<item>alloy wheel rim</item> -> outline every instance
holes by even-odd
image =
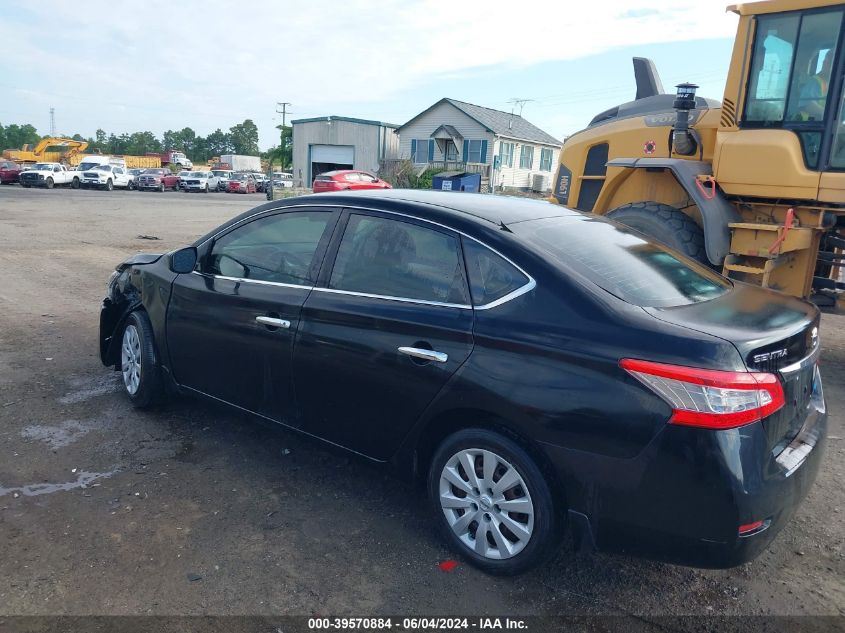
[[[138,390],[140,384],[141,368],[141,347],[137,329],[134,325],[129,325],[124,331],[121,350],[121,366],[124,384],[129,394],[134,395]]]
[[[533,533],[534,521],[534,508],[530,493],[524,479],[511,463],[499,455],[486,449],[471,448],[459,451],[446,462],[441,473],[439,487],[439,502],[447,522],[458,539],[468,548],[484,558],[498,560],[510,558],[520,553],[528,544]]]

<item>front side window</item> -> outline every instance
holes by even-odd
[[[482,140],[467,140],[467,155],[465,158],[465,162],[472,163],[482,163]]]
[[[531,169],[533,165],[533,160],[534,150],[533,146],[523,145],[520,152],[520,159],[519,164],[521,169]]]
[[[353,214],[350,218],[339,248],[329,284],[330,288],[359,293],[442,303],[467,305],[468,299],[458,240],[453,236],[436,230],[397,220]]]
[[[207,258],[204,272],[211,274],[242,279],[301,285],[313,284],[315,274],[313,261],[318,245],[332,214],[324,211],[308,211],[284,213],[258,219],[235,229],[215,241]]]
[[[547,148],[541,149],[540,166],[540,170],[543,171],[550,172],[552,167],[553,154],[552,150]]]
[[[514,149],[514,144],[512,143],[500,142],[500,162],[502,167],[513,167]]]
[[[415,145],[415,150],[413,158],[415,164],[420,164],[428,163],[429,151],[429,139],[417,139]]]
[[[472,300],[475,306],[481,306],[494,302],[523,287],[530,282],[527,276],[520,271],[513,265],[493,251],[472,239],[464,238],[463,243],[464,254],[466,262]]]

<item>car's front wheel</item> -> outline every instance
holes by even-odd
[[[106,184],[105,189],[108,191],[112,191],[113,189],[113,181],[110,179],[108,179]]]
[[[51,190],[54,186],[54,182],[53,178],[49,177],[46,180],[46,188]]]
[[[453,549],[478,567],[490,573],[505,575],[521,573],[546,559],[559,541],[560,527],[549,484],[532,457],[516,442],[498,433],[483,429],[464,429],[446,438],[438,448],[431,463],[428,488],[440,530]]]
[[[144,408],[157,403],[163,399],[164,392],[159,365],[156,360],[153,330],[146,313],[136,310],[128,316],[122,335],[121,344],[120,368],[126,393],[135,407]]]

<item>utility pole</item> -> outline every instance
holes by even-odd
[[[293,105],[289,102],[277,102],[277,107],[276,112],[282,115],[283,121],[282,126],[285,127],[286,125],[286,116],[287,112],[286,107]],[[281,110],[278,109],[281,107]]]
[[[49,110],[50,114],[50,133],[51,137],[55,137],[56,133],[55,120],[55,108],[51,106]]]
[[[533,102],[535,99],[525,98],[512,98],[507,102],[515,106],[519,105],[519,115],[521,118],[524,105],[528,102]],[[512,112],[513,115],[513,109]]]

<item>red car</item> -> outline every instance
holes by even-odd
[[[241,173],[234,173],[228,182],[227,188],[227,192],[244,193],[256,193],[257,189],[255,180],[251,174]]]
[[[369,189],[383,189],[392,188],[389,183],[367,172],[352,170],[338,170],[324,173],[315,178],[312,188],[314,193],[334,191]]]
[[[151,168],[144,170],[136,180],[136,186],[137,190],[156,190],[162,192],[169,188],[175,191],[179,191],[179,177],[171,172],[169,169],[159,168]]]
[[[9,161],[0,161],[0,183],[5,184],[10,184],[19,182],[19,175],[22,170],[16,163]]]

